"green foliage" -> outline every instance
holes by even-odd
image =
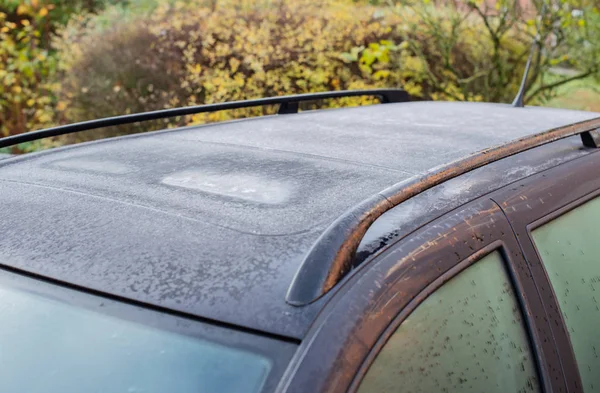
[[[532,0],[525,9],[515,0],[484,1],[480,0],[326,0],[319,2],[303,0],[0,0],[0,133],[7,135],[57,124],[170,107],[317,91],[374,87],[404,87],[411,95],[425,99],[509,102],[516,93],[532,41],[538,49],[534,58],[527,99],[545,103],[564,90],[559,87],[568,81],[597,76],[600,62],[600,14],[591,0]],[[273,113],[274,108],[253,108],[157,122],[107,131],[104,135]],[[322,107],[370,103],[373,98],[351,98],[318,103]],[[570,68],[564,77],[550,76],[554,67]],[[37,144],[21,148],[35,149]]]
[[[480,0],[454,1],[410,1],[404,0],[391,8],[404,18],[403,42],[398,55],[392,61],[415,75],[420,84],[421,96],[434,99],[477,100],[496,102],[509,102],[517,91],[532,44],[535,49],[527,92],[527,101],[545,102],[556,94],[560,85],[578,79],[598,74],[600,67],[600,14],[593,2],[573,0],[536,0],[528,2],[517,0],[498,0],[493,2]],[[576,70],[575,75],[558,80],[548,81],[547,77],[556,65]],[[358,61],[371,62],[372,55],[364,48]],[[380,61],[380,68],[385,68],[385,62]]]
[[[56,29],[67,22],[72,13],[96,10],[107,1],[90,0],[0,0],[0,135],[4,136],[21,133],[30,130],[51,126],[61,119],[56,115],[64,104],[56,101],[56,92],[59,88],[56,82],[57,59],[51,44],[51,39]],[[28,150],[38,145],[22,145],[14,150]]]
[[[537,10],[530,15],[516,11],[500,1],[492,11],[481,2],[421,2],[398,4],[392,7],[372,7],[365,1],[328,1],[318,4],[309,1],[223,0],[219,1],[196,0],[189,2],[173,2],[148,9],[141,19],[130,13],[119,18],[114,7],[97,16],[75,20],[65,30],[57,46],[64,54],[61,100],[68,109],[64,114],[69,122],[139,111],[304,92],[379,86],[401,86],[414,96],[426,99],[510,102],[517,91],[532,39],[541,29],[535,24],[546,23],[544,17],[536,18]],[[215,121],[273,112],[271,108],[255,108],[155,123],[152,127],[176,126],[197,122]],[[544,75],[550,66],[536,66],[532,75]],[[555,49],[562,59],[568,58],[563,45]],[[343,102],[354,104],[369,102],[363,99],[350,99]],[[135,129],[129,126],[108,135]],[[338,106],[340,101],[333,101],[324,106]],[[147,124],[137,130],[149,129]]]
[[[119,0],[0,0],[0,10],[3,10],[7,13],[15,13],[19,15],[26,15],[34,18],[36,12],[41,11],[44,15],[44,8],[48,11],[52,11],[48,18],[48,22],[52,25],[63,25],[67,23],[71,15],[84,12],[91,12],[99,10],[108,4],[117,4]]]
[[[43,127],[51,124],[53,117],[53,102],[51,90],[52,86],[48,82],[54,71],[56,63],[42,44],[40,31],[37,26],[43,23],[47,14],[38,12],[32,23],[29,19],[23,19],[16,23],[8,21],[5,12],[0,14],[0,135],[5,136],[22,132],[34,128]]]
[[[394,6],[393,11],[402,16],[401,41],[397,46],[384,42],[379,42],[359,50],[357,61],[365,72],[370,73],[375,78],[399,68],[405,81],[407,90],[412,94],[426,99],[447,100],[495,101],[508,102],[518,89],[519,79],[518,69],[522,69],[526,59],[522,54],[526,47],[515,32],[505,37],[506,47],[495,57],[492,43],[485,39],[486,25],[466,12],[446,5],[419,2],[412,5]],[[495,62],[501,63],[504,67],[497,73]],[[509,76],[503,70],[515,70]]]
[[[563,89],[559,88],[564,84],[592,78],[598,80],[600,76],[600,13],[598,9],[599,2],[583,0],[557,0],[552,9],[547,6],[542,8],[536,25],[540,31],[538,40],[542,55],[537,58],[534,64],[534,73],[535,87],[528,93],[530,97],[536,96],[539,102],[546,103],[562,93]],[[569,71],[557,79],[552,69],[557,66]]]
[[[567,84],[563,84],[556,88],[556,94],[550,98],[547,102],[544,102],[544,106],[569,109],[590,111],[595,112],[600,112],[600,82],[598,78],[589,77],[573,81]],[[546,75],[544,79],[549,83],[560,81],[566,77],[573,76],[571,71],[565,75],[560,75],[552,74]]]
[[[396,28],[400,23],[400,17],[389,12],[386,17],[373,17],[378,10],[374,7],[353,5],[347,2],[328,1],[317,3],[308,0],[267,2],[256,0],[222,1],[215,8],[209,1],[195,1],[186,3],[162,4],[148,15],[138,19],[114,20],[110,26],[98,27],[98,17],[72,22],[55,45],[63,53],[61,67],[64,75],[60,99],[67,103],[66,119],[73,121],[177,106],[228,101],[306,92],[345,89],[357,89],[373,86],[394,86],[393,80],[373,78],[339,56],[357,46],[366,45],[375,38],[387,39],[400,38]],[[199,122],[215,121],[274,112],[272,108],[255,108],[234,111],[199,115],[189,118],[172,120],[169,125],[173,126]],[[373,98],[352,98],[327,102],[323,106],[350,105],[372,102]],[[146,130],[150,127],[165,127],[164,123],[140,126],[137,130]],[[130,126],[103,135],[135,130]],[[374,56],[384,56],[374,52]]]

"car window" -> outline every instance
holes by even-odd
[[[59,287],[35,280],[0,271],[0,392],[57,393],[95,392],[198,393],[253,393],[260,392],[273,368],[274,361],[268,355],[268,347],[274,347],[273,340],[199,322],[176,317]]]
[[[493,252],[455,276],[425,299],[401,324],[382,349],[367,372],[359,388],[359,393],[426,392],[520,392],[539,391],[539,385],[522,315],[500,253]]]
[[[532,237],[543,262],[561,309],[573,348],[585,391],[589,392],[600,387],[600,336],[597,331],[600,323],[600,199],[596,198],[533,230]]]

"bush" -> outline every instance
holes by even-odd
[[[248,1],[193,2],[189,4],[162,5],[143,18],[116,22],[109,26],[98,28],[98,18],[77,20],[66,29],[57,47],[61,49],[64,75],[61,99],[68,103],[66,115],[70,122],[119,114],[178,106],[228,101],[298,93],[383,86],[400,85],[402,78],[376,78],[363,72],[359,67],[340,55],[352,48],[382,39],[399,40],[400,17],[391,13],[382,16],[377,8],[369,6],[356,6],[349,2],[328,1],[319,3],[307,0],[270,2],[256,0]],[[200,122],[213,121],[273,112],[273,108],[255,108],[228,112],[197,115],[187,119],[177,119],[170,122],[170,126]],[[372,102],[370,98],[342,99],[344,106]],[[321,104],[325,106],[341,105],[339,99]],[[128,126],[108,134],[135,130]],[[147,130],[147,124],[136,129]]]
[[[0,0],[0,136],[7,136],[50,126],[61,120],[55,115],[64,103],[57,102],[55,93],[59,89],[56,80],[56,58],[51,43],[51,38],[58,27],[67,22],[72,13],[99,9],[107,0]],[[39,143],[21,145],[13,151],[26,150],[38,147]]]
[[[424,93],[437,99],[480,100],[491,102],[509,102],[518,90],[527,58],[533,49],[532,65],[525,93],[526,101],[530,103],[543,103],[556,94],[558,86],[597,74],[600,70],[600,22],[597,2],[576,0],[541,0],[537,1],[505,0],[486,1],[478,0],[459,1],[433,0],[424,2],[417,0],[397,0],[402,4],[392,8],[401,15],[413,14],[418,17],[406,19],[405,40],[406,47],[401,54],[420,66],[422,79],[432,90]],[[553,68],[559,66],[571,69],[570,76],[551,81],[547,80],[553,73]]]
[[[0,93],[0,131],[6,135],[49,125],[170,107],[318,91],[375,87],[402,87],[420,99],[510,101],[517,90],[532,38],[537,33],[541,49],[535,58],[528,96],[550,97],[558,84],[598,73],[598,11],[573,9],[575,0],[559,0],[555,7],[544,7],[546,0],[533,3],[542,10],[524,18],[512,4],[518,0],[497,0],[494,8],[479,0],[460,1],[326,0],[318,2],[307,0],[127,0],[0,0],[0,10],[8,10],[0,20]],[[102,136],[143,130],[271,113],[275,108],[254,108],[191,117],[103,131]],[[557,63],[581,70],[575,77],[547,82],[542,77]],[[347,98],[318,104],[325,107],[370,103],[373,98]],[[56,30],[61,34],[54,41],[49,40]],[[97,15],[91,13],[103,9],[105,4],[113,4]]]
[[[513,43],[494,59],[492,43],[481,39],[487,29],[481,21],[440,6],[402,7],[395,8],[370,6],[370,1],[309,1],[225,0],[215,1],[197,0],[161,5],[140,17],[118,17],[113,9],[100,16],[75,20],[64,32],[57,46],[60,50],[64,75],[61,98],[67,104],[66,119],[73,121],[180,106],[318,91],[375,87],[403,87],[414,96],[423,99],[510,101],[517,90],[526,56],[527,45],[520,36],[509,32],[504,39]],[[128,126],[102,133],[103,136],[149,129],[272,113],[274,108],[254,108],[235,111],[205,114],[148,125]],[[488,71],[495,61],[501,61],[511,73],[499,84]],[[369,103],[373,99],[354,98],[342,100],[344,105]],[[338,106],[341,100],[333,100],[320,106]],[[462,17],[459,27],[453,22]]]
[[[412,94],[426,99],[460,101],[510,102],[518,90],[529,47],[526,36],[515,30],[508,31],[502,39],[502,48],[496,53],[493,40],[487,38],[486,26],[483,21],[463,10],[440,4],[418,2],[411,6],[398,6],[392,9],[402,17],[401,44],[399,45],[385,41],[374,42],[365,47],[354,48],[352,53],[348,54],[364,71],[375,76],[393,74],[398,70]]]
[[[23,19],[16,23],[7,20],[7,14],[0,12],[0,135],[6,136],[49,125],[53,122],[53,109],[52,86],[47,82],[55,70],[55,62],[41,43],[39,30],[36,25],[43,22],[43,15],[33,23],[27,19]]]

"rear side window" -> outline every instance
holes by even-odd
[[[543,262],[561,309],[575,354],[585,391],[589,392],[600,388],[600,335],[598,331],[600,324],[600,197],[580,206],[532,231],[532,237]]]
[[[522,315],[500,253],[495,252],[483,258],[454,277],[424,300],[402,323],[390,338],[377,357],[366,374],[359,389],[359,393],[426,392],[529,392],[539,391],[539,385]]]
[[[99,392],[194,393],[257,393],[263,390],[275,365],[273,356],[279,358],[281,351],[294,350],[283,343],[266,338],[156,312],[37,281],[0,270],[0,392],[61,393]]]

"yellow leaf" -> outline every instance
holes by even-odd
[[[48,13],[48,9],[45,7],[44,7],[40,9],[39,13],[38,13],[40,17],[43,17],[47,15]]]
[[[38,117],[38,121],[42,123],[46,123],[52,120],[51,116],[45,112]]]
[[[30,107],[33,106],[35,104],[35,100],[33,99],[28,99],[30,100],[27,100],[26,104],[28,104],[26,105]]]
[[[34,8],[38,9],[37,8],[39,5],[39,1],[37,0],[31,0],[31,4]]]
[[[237,71],[240,65],[240,61],[238,59],[234,58],[230,58],[229,63],[232,73],[238,72]]]
[[[22,4],[18,6],[17,11],[17,15],[21,15],[26,14],[30,11],[29,10],[27,6],[23,4]]]
[[[18,94],[21,93],[22,90],[20,86],[15,86],[11,89],[14,93]]]
[[[1,28],[0,31],[0,32],[5,33],[9,31],[10,30],[9,27],[5,26]]]
[[[65,110],[67,106],[66,102],[62,101],[59,101],[57,104],[56,109],[59,111],[63,111]]]
[[[28,26],[30,25],[30,21],[26,19],[24,19],[20,21],[23,26]]]

